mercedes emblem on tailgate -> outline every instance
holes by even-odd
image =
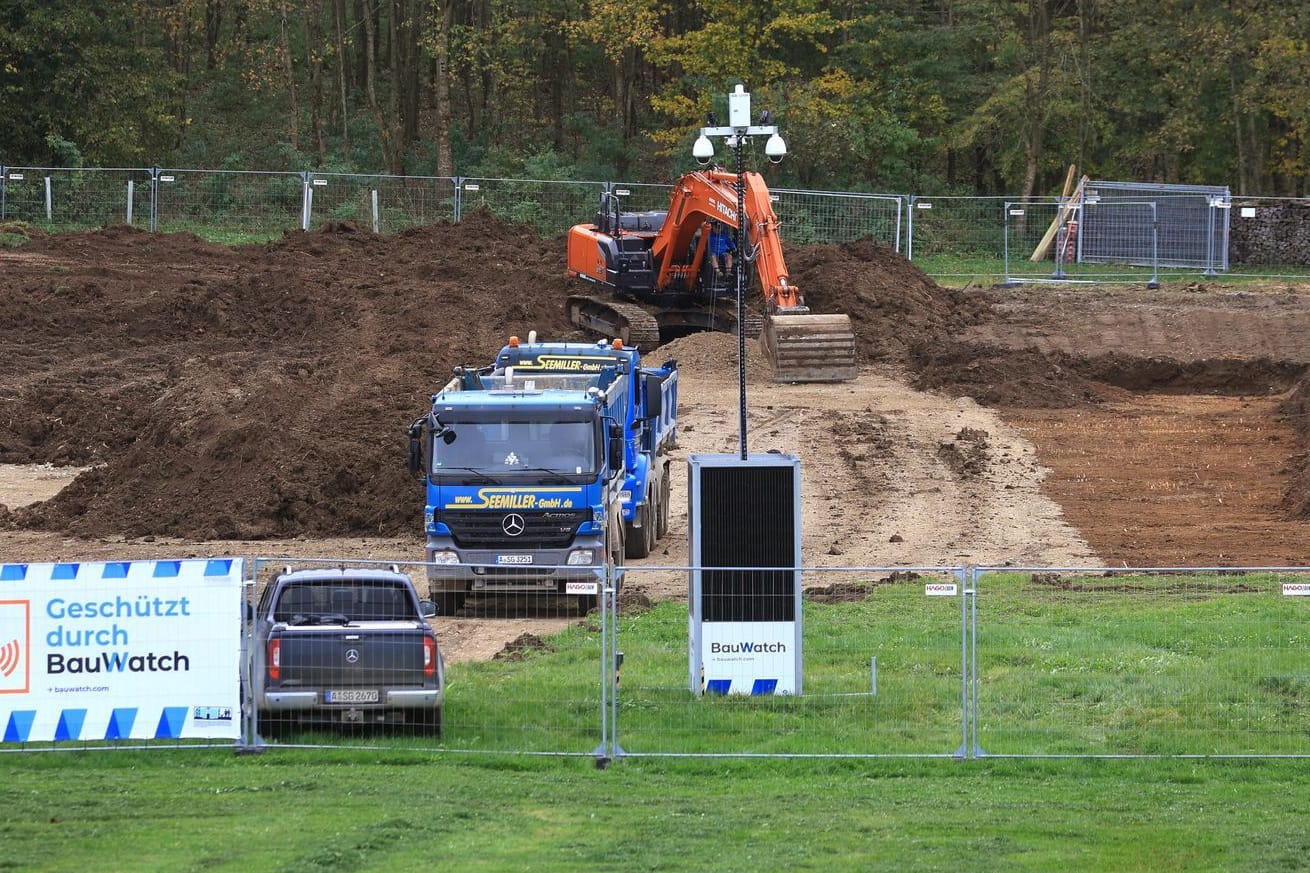
[[[516,513],[511,513],[504,517],[502,523],[502,529],[508,536],[515,537],[520,535],[524,532],[526,525],[523,516]]]
[[[345,651],[345,659],[347,663],[353,664],[358,662],[360,655],[357,649],[352,648]]]

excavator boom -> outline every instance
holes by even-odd
[[[615,197],[605,194],[594,223],[577,225],[568,234],[568,272],[576,278],[606,288],[613,296],[655,307],[653,316],[642,307],[585,295],[569,298],[569,318],[581,328],[639,345],[658,335],[659,327],[742,330],[723,302],[735,296],[735,286],[716,274],[707,246],[712,221],[741,230],[742,250],[736,253],[743,267],[753,266],[765,312],[761,341],[778,381],[844,381],[855,378],[854,336],[848,315],[811,315],[800,288],[791,282],[783,256],[778,220],[767,188],[759,173],[742,174],[742,210],[738,211],[737,175],[717,168],[686,173],[674,184],[667,212],[623,213]]]

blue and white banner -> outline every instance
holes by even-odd
[[[0,741],[10,743],[144,739],[239,738],[240,732],[239,660],[241,640],[242,560],[226,558],[148,561],[0,564]]]
[[[701,624],[700,636],[701,694],[790,695],[798,693],[799,636],[796,622],[705,622]]]

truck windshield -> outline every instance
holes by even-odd
[[[480,471],[498,478],[505,474],[543,470],[566,475],[591,475],[597,471],[598,452],[592,423],[583,421],[571,422],[526,420],[522,421],[468,422],[445,422],[449,432],[436,436],[433,441],[432,462],[433,473],[439,475],[443,472]]]

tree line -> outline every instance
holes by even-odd
[[[12,166],[166,166],[665,181],[691,166],[690,145],[711,111],[726,121],[726,94],[741,82],[781,128],[790,156],[768,172],[773,182],[816,189],[1023,196],[1058,192],[1071,164],[1095,178],[1228,185],[1239,195],[1304,196],[1310,176],[1310,4],[1254,0],[889,0],[875,4],[837,0],[126,0],[0,0],[0,163]]]

